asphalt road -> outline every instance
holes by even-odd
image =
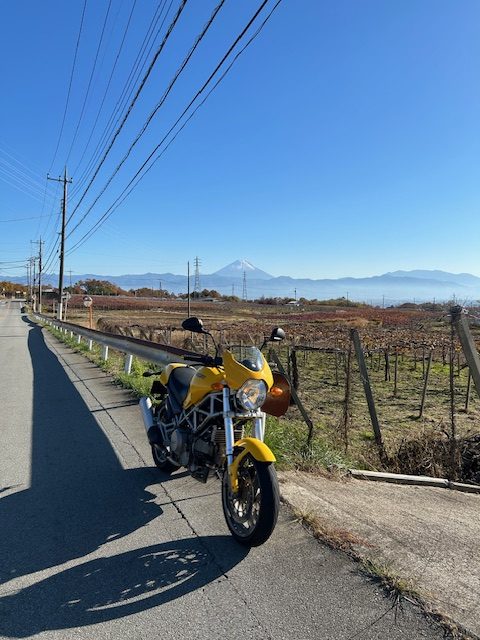
[[[0,304],[0,638],[40,637],[44,640],[64,638],[197,639],[390,639],[444,638],[442,630],[407,602],[396,603],[359,573],[354,562],[314,541],[284,509],[272,538],[262,547],[247,551],[232,540],[223,520],[217,479],[204,486],[181,472],[166,479],[152,465],[137,404],[96,367],[21,316],[19,303]]]

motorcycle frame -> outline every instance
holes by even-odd
[[[226,458],[228,467],[233,463],[235,440],[235,426],[253,420],[254,424],[254,437],[263,442],[265,432],[266,414],[260,410],[239,412],[233,408],[233,395],[230,388],[225,383],[222,392],[208,394],[209,403],[208,410],[196,405],[173,416],[172,422],[164,422],[157,418],[157,425],[161,432],[163,442],[169,443],[174,430],[187,424],[195,435],[200,436],[205,429],[209,426],[214,418],[222,417],[225,431]],[[222,411],[216,410],[214,405],[218,405],[220,400],[222,404]],[[212,442],[215,438],[217,427],[213,427],[212,436]],[[201,404],[205,401],[204,397]]]

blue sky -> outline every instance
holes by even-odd
[[[67,239],[66,272],[108,274],[185,271],[186,262],[200,256],[203,273],[210,273],[241,257],[272,274],[314,278],[373,275],[399,269],[434,268],[480,275],[479,171],[480,167],[480,3],[476,0],[283,0],[257,38],[131,194],[86,243],[72,251],[72,247],[99,220],[184,109],[256,9],[261,0],[226,0],[203,41],[138,144],[91,211]],[[84,0],[20,0],[0,5],[0,61],[3,86],[0,109],[0,274],[26,273],[17,266],[32,254],[31,240],[45,239],[45,257],[51,256],[49,271],[58,271],[55,246],[60,206],[58,184],[44,181],[47,171],[58,177],[66,164],[73,180],[67,210],[75,212],[66,230],[69,234],[95,200],[159,99],[217,2],[189,0],[128,119],[80,206],[74,210],[97,163],[88,164],[125,84],[160,0],[111,0],[106,27],[83,116],[74,140],[109,0],[87,0],[84,20],[63,133],[55,159]],[[131,21],[95,130],[94,124],[132,7]],[[151,59],[180,1],[168,1],[166,22],[146,61]],[[260,16],[265,16],[276,3],[270,0]]]

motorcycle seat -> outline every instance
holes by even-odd
[[[184,401],[187,395],[191,381],[196,372],[196,368],[187,366],[185,367],[176,367],[170,374],[167,385],[171,398],[172,409],[176,412],[180,412]]]

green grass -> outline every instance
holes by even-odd
[[[325,469],[331,471],[348,469],[353,465],[353,461],[330,444],[324,434],[319,429],[315,432],[311,443],[307,447],[307,426],[301,421],[282,419],[267,416],[265,443],[271,448],[277,459],[280,468],[295,468],[305,470]]]

